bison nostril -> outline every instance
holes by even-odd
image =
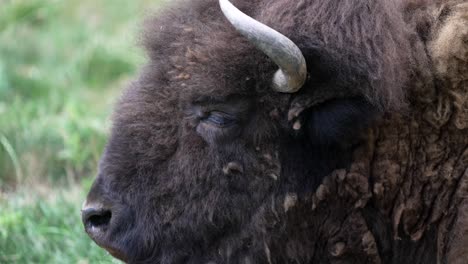
[[[111,213],[109,212],[104,212],[104,213],[96,215],[92,215],[88,220],[89,224],[90,224],[95,227],[103,226],[108,224],[110,220],[111,216]]]
[[[101,231],[105,231],[110,222],[112,215],[111,211],[106,209],[100,208],[99,209],[93,208],[87,208],[82,210],[82,220],[86,230],[89,232]]]

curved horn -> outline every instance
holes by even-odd
[[[307,74],[307,68],[304,56],[298,47],[290,39],[273,29],[259,22],[243,13],[227,0],[219,0],[220,7],[225,16],[236,29],[260,50],[273,60],[280,68],[275,74],[273,80],[273,89],[279,92],[290,93],[296,92],[302,87],[305,82]]]

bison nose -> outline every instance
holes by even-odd
[[[112,212],[102,206],[98,205],[86,205],[82,207],[81,213],[82,221],[84,225],[86,232],[93,237],[97,235],[101,234],[106,231],[109,225],[112,216]]]

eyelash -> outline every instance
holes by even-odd
[[[214,111],[208,114],[204,119],[201,120],[204,122],[208,122],[218,127],[228,127],[235,124],[237,121],[235,117],[226,113]]]

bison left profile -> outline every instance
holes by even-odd
[[[468,263],[468,4],[465,0],[429,1],[418,0],[332,1],[308,0],[234,0],[195,0],[179,2],[147,23],[144,43],[150,59],[140,75],[125,92],[116,108],[111,135],[99,165],[99,174],[90,191],[82,211],[85,230],[95,242],[116,257],[129,263],[249,264],[260,263]]]

